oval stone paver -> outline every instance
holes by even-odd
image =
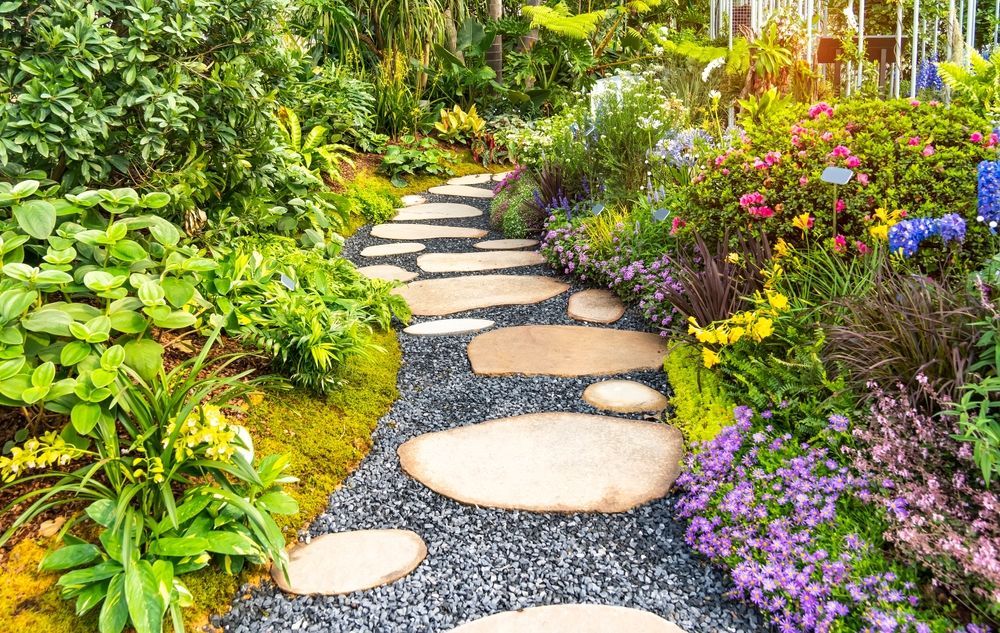
[[[578,321],[606,324],[614,323],[624,315],[626,309],[624,303],[614,294],[607,290],[601,289],[588,289],[573,294],[569,299],[567,311],[569,317]]]
[[[402,288],[397,288],[393,292],[402,296],[408,303],[415,316],[441,316],[469,310],[498,306],[534,304],[554,297],[568,290],[569,285],[546,276],[498,275],[472,275],[466,276],[415,281]]]
[[[476,198],[494,198],[493,190],[487,188],[464,185],[452,185],[444,185],[432,187],[428,190],[430,194]]]
[[[587,386],[582,395],[583,400],[594,407],[602,410],[623,413],[659,412],[664,410],[668,403],[667,398],[661,393],[641,383],[628,380],[607,380]]]
[[[545,260],[541,253],[529,251],[480,251],[465,253],[434,253],[418,256],[417,265],[423,270],[429,272],[467,272],[482,271],[543,264]]]
[[[400,209],[393,219],[395,221],[421,221],[445,219],[476,217],[482,215],[483,211],[475,207],[459,203],[426,203]]]
[[[683,440],[681,432],[668,425],[577,413],[555,412],[514,416],[423,435],[405,442],[398,450],[402,468],[413,478],[441,495],[472,505],[543,512],[621,512],[666,495],[680,471],[680,462],[683,455]]]
[[[506,172],[501,172],[493,175],[493,180],[497,182],[503,181],[512,171],[504,171]]]
[[[661,369],[666,352],[664,340],[656,334],[635,331],[579,326],[539,325],[527,325],[499,329],[479,335],[472,340],[468,347],[468,355],[474,372],[481,375],[509,375],[513,374],[561,376],[608,375],[640,370]]]
[[[361,256],[368,258],[387,256],[411,253],[422,251],[426,248],[424,244],[415,242],[402,242],[398,243],[394,243],[367,247],[360,252]]]
[[[472,174],[453,178],[447,181],[447,185],[466,185],[485,184],[491,182],[492,178],[492,173],[481,173],[479,174]]]
[[[409,271],[397,266],[384,264],[382,265],[375,265],[358,268],[357,271],[361,274],[369,278],[382,280],[408,282],[418,277],[418,273]]]
[[[501,613],[468,623],[453,629],[451,633],[686,633],[680,627],[651,613],[618,606],[583,604],[567,604],[537,607]]]
[[[487,319],[467,318],[461,319],[443,319],[413,324],[403,329],[404,333],[416,336],[443,336],[464,334],[483,330],[494,326],[495,322]]]
[[[397,224],[382,224],[374,226],[371,231],[371,236],[384,239],[407,240],[433,239],[440,238],[460,238],[479,239],[488,234],[487,230],[462,227],[435,225],[395,223]]]
[[[510,250],[521,249],[535,246],[539,244],[539,240],[529,239],[497,239],[480,242],[474,245],[475,248],[486,250]]]
[[[411,194],[409,195],[405,195],[400,198],[403,205],[408,207],[426,203],[427,199],[423,196],[419,195]]]
[[[408,574],[423,561],[427,553],[426,545],[419,535],[409,530],[366,530],[326,534],[314,538],[310,543],[296,547],[290,552],[289,583],[276,567],[272,567],[272,578],[283,591],[303,595],[317,594],[328,595],[340,595],[388,584]]]

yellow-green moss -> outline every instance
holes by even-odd
[[[458,160],[451,164],[452,174],[405,176],[407,183],[406,188],[398,188],[393,185],[388,177],[376,171],[366,170],[356,175],[353,183],[359,187],[371,187],[385,189],[398,196],[423,193],[431,187],[443,184],[449,179],[459,176],[481,173],[485,171],[496,173],[507,171],[510,166],[498,165],[484,168],[481,164],[474,161],[468,149],[456,153]]]
[[[733,405],[718,378],[714,373],[703,366],[700,351],[694,347],[683,343],[672,346],[664,363],[664,367],[674,394],[670,401],[674,412],[673,423],[680,429],[689,443],[710,440],[732,422]]]
[[[386,351],[353,359],[345,366],[342,387],[324,398],[303,390],[269,391],[261,404],[251,409],[245,423],[253,438],[257,455],[284,453],[292,455],[290,473],[301,480],[285,489],[299,502],[298,515],[275,517],[290,541],[295,540],[297,530],[309,523],[325,509],[329,496],[366,455],[371,446],[371,434],[379,418],[387,412],[397,396],[396,381],[401,362],[401,354],[395,332],[375,333],[373,341]],[[29,538],[14,547],[2,569],[4,580],[0,585],[0,631],[31,631],[41,633],[95,633],[96,625],[94,618],[79,619],[74,615],[72,602],[62,600],[54,584],[59,575],[38,573],[37,566],[47,549]],[[188,631],[195,631],[207,623],[209,615],[226,609],[242,582],[256,582],[264,577],[263,570],[254,570],[233,577],[215,568],[184,576],[184,581],[193,594],[195,605],[184,612]]]

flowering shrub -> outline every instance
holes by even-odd
[[[837,238],[842,248],[870,248],[872,237],[867,230],[878,208],[898,209],[909,218],[940,217],[943,210],[967,221],[970,238],[964,245],[975,256],[982,255],[987,234],[985,225],[977,222],[975,165],[996,155],[997,138],[987,122],[968,110],[900,101],[846,103],[838,105],[818,104],[788,122],[748,128],[742,144],[708,155],[704,169],[688,191],[689,204],[680,215],[689,227],[710,238],[738,229],[769,234],[773,242],[780,237],[792,244]],[[829,165],[853,169],[855,176],[847,185],[840,187],[835,201],[833,186],[819,180],[822,172]],[[811,220],[808,227],[794,221],[803,215]]]
[[[901,387],[889,393],[872,383],[874,397],[867,420],[852,432],[859,446],[851,452],[855,468],[874,482],[882,482],[873,490],[876,500],[888,509],[889,525],[887,536],[906,557],[914,559],[933,573],[933,582],[961,600],[968,607],[989,613],[995,618],[1000,614],[1000,498],[995,490],[988,490],[972,458],[971,445],[952,438],[958,431],[954,418],[933,419],[911,405]]]
[[[735,422],[688,459],[688,470],[677,481],[685,491],[678,504],[679,515],[690,520],[685,540],[703,555],[730,569],[736,596],[749,601],[768,614],[781,632],[867,631],[871,632],[948,631],[946,620],[929,618],[917,610],[920,601],[909,574],[888,564],[879,551],[884,520],[866,504],[872,497],[869,482],[838,462],[832,448],[795,443],[790,434],[779,434],[768,422],[768,411],[759,416],[743,405],[735,409]],[[831,416],[825,435],[834,442],[847,430],[848,420],[842,416]]]

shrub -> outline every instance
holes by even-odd
[[[352,202],[355,212],[359,213],[370,223],[377,224],[385,222],[395,216],[399,207],[402,203],[399,198],[390,192],[380,189],[350,185],[347,190],[346,195]]]
[[[494,188],[495,197],[490,201],[490,219],[491,225],[502,230],[507,237],[525,237],[529,231],[529,226],[541,228],[535,213],[534,207],[530,204],[535,194],[535,185],[534,180],[524,168],[518,167]]]
[[[685,439],[691,444],[695,445],[714,439],[722,429],[731,423],[733,405],[716,375],[701,366],[701,352],[691,345],[678,344],[671,347],[663,365],[672,391],[670,402],[673,410],[671,421],[683,432]]]
[[[431,174],[449,174],[453,173],[451,166],[455,158],[453,154],[439,148],[437,142],[428,137],[423,138],[418,141],[414,136],[406,135],[401,138],[399,144],[388,146],[378,171],[388,175],[393,185],[399,188],[403,188],[407,185],[404,175]]]

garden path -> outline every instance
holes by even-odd
[[[345,255],[359,264],[390,266],[420,275],[403,292],[419,316],[400,337],[404,358],[398,381],[400,397],[375,430],[371,454],[331,497],[328,510],[311,525],[304,540],[354,530],[412,530],[426,545],[426,559],[412,569],[414,546],[408,541],[400,553],[398,581],[344,595],[288,595],[270,583],[249,589],[217,623],[232,633],[293,631],[340,632],[532,632],[741,633],[767,630],[757,612],[725,598],[728,583],[687,548],[669,489],[678,471],[679,433],[667,425],[646,421],[641,411],[662,406],[656,398],[608,418],[581,397],[585,389],[605,379],[580,373],[611,374],[661,393],[667,388],[658,365],[664,349],[656,336],[641,334],[642,320],[630,310],[611,324],[582,325],[566,313],[574,283],[560,281],[534,257],[494,274],[419,268],[417,251],[371,256],[386,238],[419,242],[440,261],[456,261],[454,253],[475,253],[479,240],[491,237],[485,213],[464,218],[452,213],[443,219],[423,219],[420,224],[393,222],[357,234],[345,244]],[[483,190],[474,197],[426,194],[414,203],[457,203],[488,210],[489,180],[482,176],[464,179],[456,186]],[[503,371],[474,371],[467,352],[470,348],[506,352]],[[322,571],[322,557],[309,555],[308,545],[296,554],[312,572]],[[484,352],[487,365],[496,368],[495,354]],[[491,257],[471,261],[512,261]]]

